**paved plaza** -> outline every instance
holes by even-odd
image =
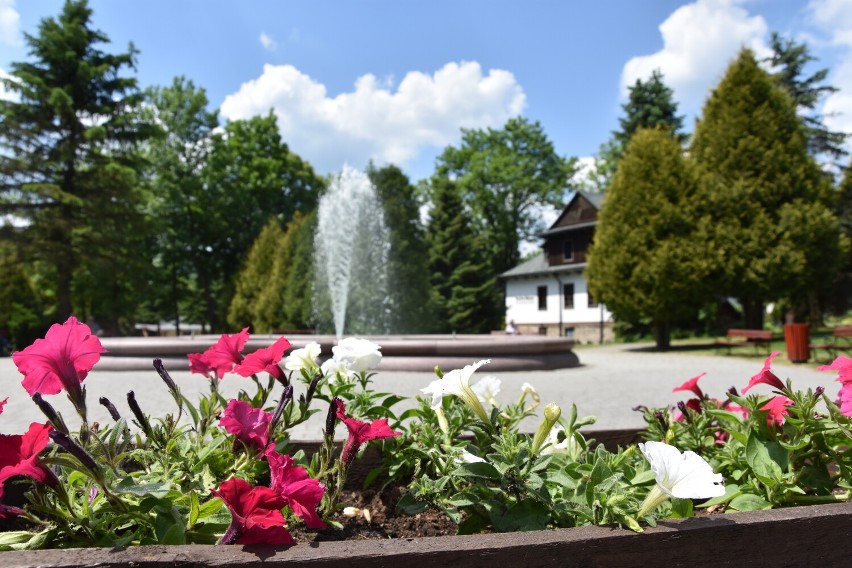
[[[530,383],[539,391],[543,403],[556,402],[566,411],[575,402],[581,416],[592,415],[597,417],[596,429],[637,428],[643,424],[640,414],[631,410],[635,405],[664,406],[685,399],[689,393],[673,393],[672,388],[703,371],[707,373],[700,385],[708,395],[721,398],[732,385],[740,391],[763,366],[763,357],[714,356],[681,350],[663,354],[652,351],[650,344],[615,344],[576,349],[582,366],[562,370],[489,373],[487,364],[474,377],[492,374],[502,381],[499,402],[508,402],[516,399],[524,382]],[[107,396],[124,416],[131,417],[126,401],[126,393],[132,389],[146,414],[157,416],[172,411],[175,405],[166,388],[153,368],[149,371],[98,371],[97,365],[84,382],[87,389],[90,420],[110,422],[109,416],[97,399]],[[0,399],[9,398],[0,422],[0,433],[22,433],[32,421],[45,421],[20,384],[22,378],[10,358],[0,358]],[[832,398],[839,390],[835,372],[817,372],[813,366],[788,364],[783,353],[774,359],[773,370],[782,380],[793,379],[794,388],[803,390],[821,385]],[[374,383],[375,390],[413,397],[435,377],[431,372],[382,372],[380,364]],[[171,374],[190,401],[208,389],[206,378],[184,371],[176,371]],[[297,440],[316,440],[320,438],[325,413],[321,412],[292,430],[291,437]],[[252,380],[229,374],[221,381],[221,390],[225,397],[233,396],[241,389],[253,391]],[[61,412],[71,428],[80,423],[64,394],[44,397]],[[524,423],[524,429],[532,431],[538,423],[538,419]],[[399,412],[412,404],[404,402],[395,407]],[[754,392],[764,389],[769,392],[768,386],[757,386]],[[297,384],[296,397],[305,386]]]

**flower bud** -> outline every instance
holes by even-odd
[[[818,386],[815,390],[815,399],[817,399],[822,396],[825,390],[823,386]]]
[[[340,399],[336,397],[331,401],[329,408],[326,421],[325,436],[333,439],[334,433],[337,417],[337,410]]]
[[[538,453],[553,427],[559,419],[561,415],[561,408],[554,403],[550,403],[545,407],[544,414],[544,421],[541,423],[534,436],[530,452],[534,455]]]
[[[153,360],[153,366],[174,396],[179,396],[179,390],[176,384],[168,372],[165,368],[161,359],[157,358]]]
[[[317,371],[314,375],[308,387],[306,394],[306,403],[310,403],[314,395],[319,382],[323,376],[322,372]]]
[[[128,391],[127,398],[128,404],[132,412],[136,418],[137,422],[140,427],[148,437],[152,437],[152,431],[148,419],[142,411],[141,408],[136,400],[134,391]]]
[[[107,397],[100,397],[99,402],[102,405],[107,409],[111,416],[113,420],[117,421],[121,419],[121,416],[116,408]]]
[[[43,413],[44,413],[48,420],[55,430],[59,431],[65,434],[70,433],[61,416],[48,402],[44,400],[39,392],[35,392],[32,397],[32,399]]]
[[[280,420],[287,405],[293,398],[293,385],[288,385],[284,390],[273,414],[269,426],[269,431],[272,432],[277,424]]]
[[[100,478],[100,468],[91,455],[64,433],[54,430],[49,433],[50,438],[59,446],[78,459],[83,466],[99,478]]]

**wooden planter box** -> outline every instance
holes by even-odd
[[[616,567],[683,566],[687,567],[754,566],[852,567],[852,503],[843,503],[660,521],[658,526],[639,534],[628,530],[606,527],[586,527],[517,533],[334,542],[302,542],[290,548],[254,546],[146,546],[121,549],[86,549],[0,552],[0,564],[3,568],[172,567],[240,567],[296,566],[337,568],[409,566],[413,568],[446,567],[543,567],[548,566]],[[596,433],[593,437],[613,443],[619,436]],[[622,440],[635,440],[636,432],[623,432]]]

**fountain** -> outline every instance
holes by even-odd
[[[344,334],[359,335],[388,333],[388,312],[387,275],[389,244],[388,230],[384,220],[382,205],[368,176],[362,172],[345,165],[319,202],[317,228],[314,243],[315,256],[314,269],[314,297],[315,317],[321,328],[330,310],[335,336],[340,339]]]

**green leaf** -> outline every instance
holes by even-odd
[[[213,498],[200,505],[198,513],[198,519],[205,519],[212,516],[220,511],[224,506],[224,502],[217,498]]]
[[[0,532],[0,546],[7,546],[15,544],[27,543],[31,539],[35,537],[37,533],[26,531],[8,531],[4,532]]]
[[[529,499],[525,499],[507,508],[494,506],[490,510],[491,521],[497,531],[502,532],[510,532],[540,530],[545,529],[550,519],[549,511],[543,504]]]
[[[671,501],[672,506],[671,509],[671,518],[689,518],[693,516],[693,503],[691,499],[672,498]]]
[[[193,526],[197,523],[199,516],[200,512],[200,508],[199,501],[197,493],[196,494],[194,491],[189,493],[190,507],[190,511],[188,523],[189,527]]]
[[[810,445],[812,440],[810,434],[805,434],[797,443],[793,444],[789,444],[781,440],[777,441],[779,445],[786,450],[791,451],[796,451],[804,448]]]
[[[475,463],[465,463],[461,464],[453,471],[453,475],[457,475],[465,477],[473,477],[486,479],[496,481],[501,479],[501,475],[495,467],[488,463],[482,462],[477,462]]]
[[[749,436],[746,446],[746,460],[749,466],[760,481],[771,487],[775,486],[782,478],[783,471],[786,467],[786,451],[776,442],[760,440],[753,431]]]
[[[655,481],[655,475],[653,471],[649,470],[645,470],[635,475],[630,481],[631,485],[637,486],[640,485],[644,485]]]
[[[416,499],[410,494],[405,494],[400,499],[396,506],[397,511],[407,515],[414,515],[422,512],[428,509],[429,504]]]
[[[725,493],[724,495],[712,498],[705,501],[696,507],[705,508],[725,503],[742,494],[738,484],[729,484],[725,486]]]
[[[742,494],[730,501],[729,508],[742,512],[754,511],[768,509],[772,507],[771,503],[758,496],[751,494]]]
[[[123,493],[129,493],[140,497],[151,496],[160,499],[166,497],[172,489],[171,483],[165,481],[156,483],[151,483],[139,485],[133,484],[133,479],[129,477],[125,477],[120,483],[116,485],[116,489]]]

